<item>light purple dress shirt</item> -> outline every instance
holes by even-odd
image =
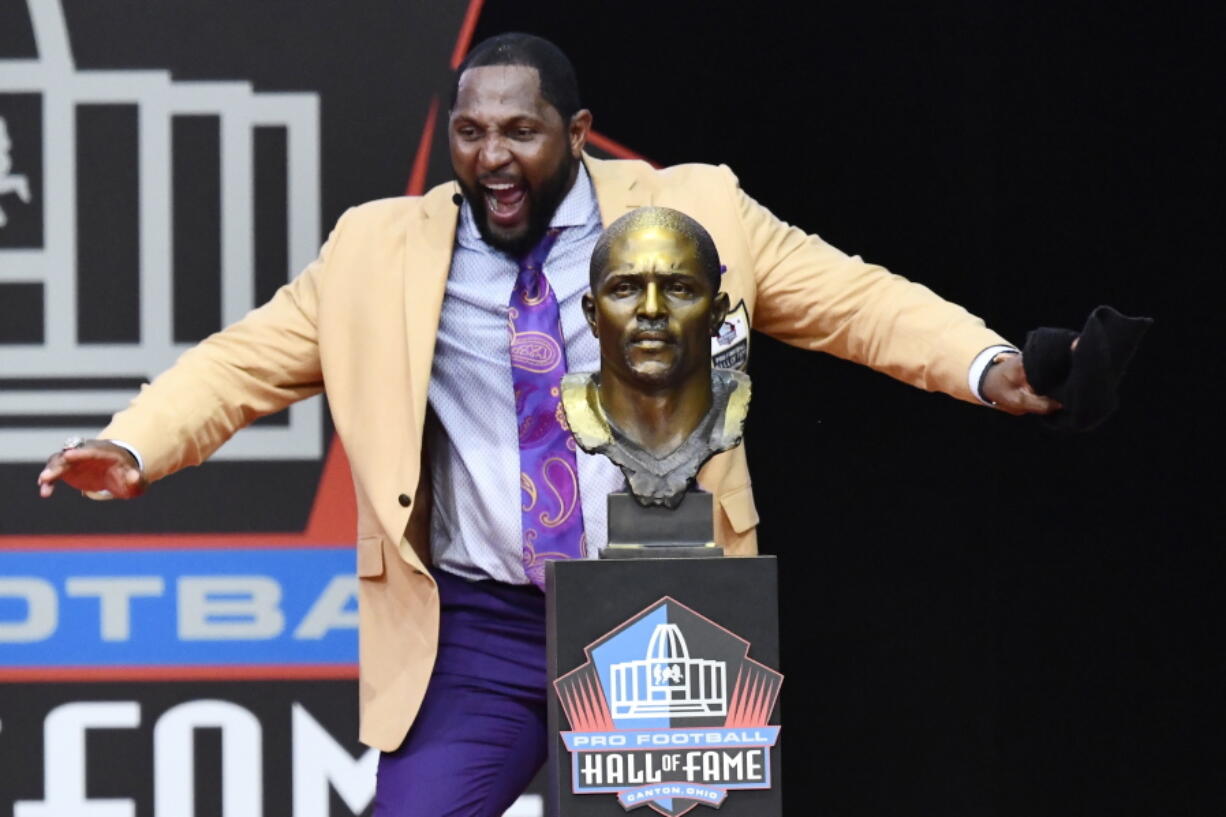
[[[431,543],[434,565],[469,579],[490,578],[509,583],[526,584],[521,557],[522,528],[519,447],[509,354],[508,305],[518,270],[518,262],[486,245],[478,232],[467,201],[461,207],[452,262],[441,312],[428,400],[439,420],[428,439],[433,489]],[[578,177],[549,224],[564,228],[543,267],[558,299],[569,371],[598,371],[600,349],[581,312],[581,297],[588,291],[590,254],[603,228],[591,181],[582,165]],[[624,486],[622,472],[606,458],[577,452],[583,519],[591,556],[607,541],[606,496]]]

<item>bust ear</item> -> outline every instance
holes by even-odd
[[[711,310],[711,324],[710,328],[712,337],[717,335],[720,327],[730,310],[730,299],[726,292],[720,291],[713,300]]]
[[[591,294],[587,293],[582,296],[581,303],[582,310],[586,321],[594,337],[599,337],[597,327],[595,311],[596,311],[595,302]]]

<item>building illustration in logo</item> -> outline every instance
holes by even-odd
[[[11,386],[0,391],[0,462],[40,462],[64,435],[93,436],[97,421],[124,407],[139,383],[153,378],[193,344],[176,332],[175,289],[175,210],[185,204],[175,190],[175,128],[184,118],[216,122],[216,188],[219,192],[216,278],[221,326],[236,321],[256,305],[256,236],[273,235],[286,268],[270,272],[287,280],[314,259],[320,244],[320,100],[315,93],[255,93],[247,81],[183,82],[160,70],[77,70],[62,7],[58,0],[27,0],[37,57],[0,60],[0,115],[9,112],[0,129],[0,194],[13,222],[13,201],[41,203],[42,223],[30,243],[14,244],[14,224],[0,231],[0,305],[7,287],[37,290],[42,322],[36,337],[0,343],[0,370]],[[93,257],[82,249],[80,232],[100,204],[80,192],[93,167],[80,159],[82,140],[89,140],[88,116],[102,111],[130,116],[135,132],[131,145],[107,145],[108,151],[131,150],[130,174],[136,200],[131,241],[138,275],[127,300],[133,305],[132,338],[119,342],[80,339],[81,316],[98,307],[82,294],[83,261]],[[221,459],[312,460],[322,457],[322,407],[318,397],[292,406],[286,424],[258,426],[240,433],[214,456]],[[284,144],[283,193],[285,216],[257,221],[254,190],[258,162],[256,134],[274,133]],[[11,172],[9,162],[22,155],[21,175]],[[107,274],[95,264],[93,275]]]
[[[613,664],[611,690],[612,712],[614,718],[695,717],[726,714],[726,662],[691,658],[684,635],[676,624],[660,624],[654,629],[644,659]]]
[[[717,809],[734,790],[771,789],[773,753],[781,727],[771,722],[784,676],[749,657],[750,643],[672,598],[665,596],[587,647],[588,662],[555,680],[555,690],[569,729],[559,734],[571,759],[571,789],[575,794],[614,795],[625,810],[646,806],[659,813],[676,817],[702,804]]]
[[[12,144],[9,134],[6,120],[0,116],[0,197],[10,193],[16,195],[23,203],[29,203],[31,199],[29,182],[26,176],[11,173],[13,162],[11,154]],[[0,228],[6,227],[8,221],[4,209],[0,205]]]

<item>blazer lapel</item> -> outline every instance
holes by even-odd
[[[421,438],[427,411],[427,393],[437,331],[447,278],[449,273],[459,208],[452,202],[452,185],[440,185],[427,193],[423,199],[419,217],[411,221],[406,232],[404,307],[412,399],[417,438]]]
[[[584,153],[583,159],[595,189],[602,222],[605,227],[624,214],[637,207],[651,204],[651,193],[635,174],[628,171],[628,163],[599,160]]]

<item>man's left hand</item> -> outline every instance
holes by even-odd
[[[1033,414],[1049,414],[1061,409],[1062,405],[1053,399],[1039,395],[1033,390],[1026,377],[1021,354],[1008,354],[989,368],[984,378],[981,389],[982,396],[1003,411],[1014,415]]]

